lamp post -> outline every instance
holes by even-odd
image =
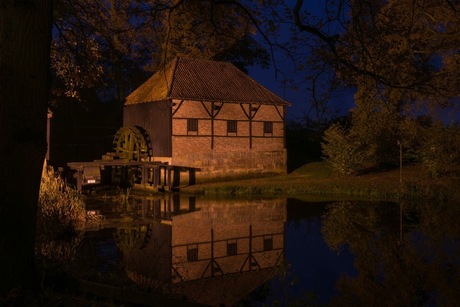
[[[46,136],[47,138],[47,149],[45,158],[48,163],[50,159],[50,143],[51,125],[51,118],[53,117],[53,113],[52,111],[48,109],[47,114],[47,132]]]
[[[402,143],[399,139],[397,142],[397,143],[399,147],[399,157],[400,173],[400,188],[402,188],[402,164],[403,166],[402,159]]]

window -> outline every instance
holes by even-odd
[[[187,119],[187,131],[192,131],[197,132],[198,130],[198,120],[196,119]]]
[[[273,122],[264,122],[264,133],[270,134],[273,133]]]
[[[187,261],[189,262],[198,261],[198,248],[197,246],[191,247],[189,246],[187,249]]]
[[[235,241],[233,242],[227,242],[227,256],[230,256],[237,255],[237,242]]]
[[[264,242],[264,251],[268,251],[273,249],[273,238],[271,237],[264,237],[263,244]]]
[[[237,133],[237,121],[235,120],[228,120],[227,123],[227,132],[230,133]]]

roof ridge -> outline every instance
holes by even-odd
[[[279,96],[241,70],[234,63],[209,59],[177,56],[161,70],[156,73],[137,89],[127,97],[126,104],[135,104],[145,102],[172,99],[204,100],[226,102],[239,102],[282,105],[291,105]]]

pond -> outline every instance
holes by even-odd
[[[460,304],[459,259],[459,205],[433,203],[349,201],[307,202],[289,198],[263,199],[218,199],[170,194],[165,196],[89,197],[87,209],[96,217],[74,249],[72,264],[83,278],[112,285],[132,288],[150,293],[161,293],[198,303],[217,306],[313,306],[330,304],[336,306],[452,306]]]

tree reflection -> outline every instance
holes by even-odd
[[[460,227],[456,221],[460,208],[454,204],[414,203],[405,202],[397,203],[363,203],[341,202],[330,206],[328,212],[325,216],[322,230],[325,240],[329,246],[338,251],[347,246],[356,257],[355,265],[358,272],[358,277],[343,276],[338,280],[337,287],[340,294],[330,302],[335,306],[360,306],[365,305],[408,306],[432,305],[439,306],[452,306],[460,304],[460,295],[456,289],[460,289],[459,272],[459,243]]]
[[[59,240],[44,240],[37,243],[36,248],[36,254],[38,257],[45,258],[49,261],[53,261],[58,262],[62,264],[67,264],[74,260],[76,256],[82,240],[82,233],[75,236]]]

